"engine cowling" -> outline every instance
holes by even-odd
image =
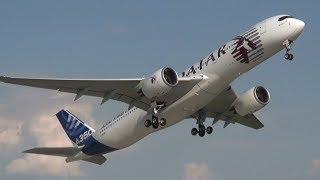
[[[258,87],[254,87],[244,93],[235,100],[234,105],[235,110],[239,115],[244,116],[248,114],[251,114],[259,110],[269,103],[270,98],[270,94],[268,91],[268,90],[261,86],[256,86]]]
[[[169,92],[172,88],[178,84],[178,76],[176,72],[172,68],[166,67],[156,71],[153,75],[149,77],[142,80],[141,90],[144,95],[149,99],[153,100],[158,98],[159,97],[163,96]]]

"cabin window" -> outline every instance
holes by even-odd
[[[278,21],[282,21],[288,18],[294,18],[291,16],[283,16],[279,18]]]

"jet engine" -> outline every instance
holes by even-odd
[[[149,99],[154,100],[168,93],[172,88],[178,84],[178,76],[176,72],[172,68],[166,67],[156,71],[153,75],[149,77],[142,80],[141,85],[141,91],[145,97],[146,96]]]
[[[233,104],[233,106],[235,110],[239,115],[244,116],[248,114],[251,114],[259,110],[269,103],[270,97],[268,90],[261,86],[256,86],[258,87],[254,87],[244,93],[237,98]]]

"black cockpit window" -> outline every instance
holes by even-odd
[[[279,18],[278,21],[283,21],[285,19],[290,18],[294,18],[291,16],[283,16]]]

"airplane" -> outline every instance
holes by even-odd
[[[66,162],[71,162],[81,160],[101,165],[106,161],[105,154],[128,147],[150,134],[171,126],[185,119],[194,118],[197,126],[190,131],[192,135],[202,137],[213,132],[212,126],[219,121],[224,121],[224,128],[231,124],[237,123],[255,129],[260,129],[265,125],[253,114],[266,106],[270,100],[270,93],[265,87],[261,86],[254,87],[240,95],[236,94],[230,84],[237,78],[284,49],[285,53],[284,58],[289,61],[293,59],[292,45],[302,32],[305,26],[304,22],[289,15],[279,15],[264,20],[254,25],[247,31],[227,42],[180,74],[170,67],[164,67],[156,71],[151,75],[145,78],[119,79],[52,79],[12,77],[0,76],[0,82],[54,90],[75,94],[75,101],[84,96],[92,96],[102,98],[101,105],[111,99],[129,104],[128,110],[116,116],[110,121],[103,121],[96,130],[90,127],[66,109],[59,111],[56,116],[73,144],[73,147],[37,147],[23,152],[30,153],[65,157]],[[204,123],[208,118],[212,118],[212,125],[205,127]]]

